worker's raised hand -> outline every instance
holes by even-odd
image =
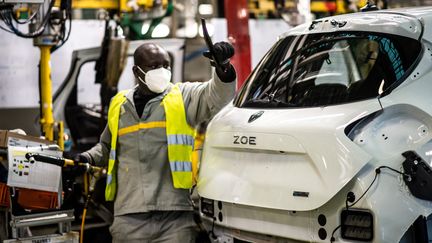
[[[229,63],[230,59],[234,54],[235,52],[233,47],[230,43],[226,42],[218,42],[214,44],[214,51],[215,57],[213,57],[209,51],[204,52],[203,55],[208,58],[211,59],[212,63],[215,61],[222,65],[226,65]]]
[[[203,55],[211,60],[211,65],[216,67],[216,71],[219,78],[224,82],[231,82],[235,80],[236,76],[235,71],[233,67],[230,63],[230,59],[235,53],[233,46],[227,42],[218,42],[214,44],[214,56],[208,51],[204,52]],[[216,65],[217,62],[220,65]]]

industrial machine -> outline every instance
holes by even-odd
[[[0,172],[1,170],[0,185],[0,222],[3,226],[0,231],[0,240],[7,242],[26,242],[39,241],[62,242],[79,242],[78,232],[71,231],[71,223],[75,219],[73,210],[62,207],[64,200],[63,194],[61,169],[57,166],[41,163],[33,158],[26,157],[27,153],[49,156],[60,156],[62,153],[59,146],[44,139],[23,135],[11,131],[0,130]]]
[[[1,22],[0,27],[3,30],[11,33],[23,38],[29,38],[33,39],[33,44],[40,49],[39,81],[40,107],[40,115],[41,135],[50,141],[56,141],[59,145],[63,150],[63,123],[54,121],[52,110],[52,92],[51,69],[50,58],[52,53],[62,46],[69,39],[71,28],[71,20],[72,16],[71,9],[71,0],[61,0],[59,7],[55,7],[55,0],[5,0],[0,2],[0,18]],[[28,32],[21,30],[28,25]]]
[[[71,26],[71,0],[63,0],[59,2],[59,6],[54,6],[56,1],[40,0],[26,0],[12,1],[6,0],[0,2],[0,29],[23,38],[33,39],[33,44],[40,49],[39,80],[40,108],[40,116],[41,134],[45,139],[17,136],[2,130],[3,143],[0,147],[7,148],[5,153],[7,156],[6,163],[2,164],[1,170],[7,170],[6,176],[2,174],[1,183],[2,203],[2,215],[1,222],[5,227],[5,234],[1,234],[1,240],[10,239],[6,242],[46,241],[59,242],[78,242],[78,235],[71,230],[71,223],[75,218],[73,210],[63,208],[63,192],[61,172],[58,168],[52,177],[53,168],[41,167],[25,158],[22,153],[29,150],[45,153],[49,152],[54,145],[55,155],[61,155],[64,143],[63,136],[63,123],[54,121],[52,110],[52,91],[50,55],[62,46],[70,36]],[[29,227],[47,227],[53,224],[58,225],[58,229],[50,234],[48,230],[40,234],[35,234]],[[15,147],[21,149],[21,151],[14,151]],[[4,182],[7,177],[7,187]],[[51,189],[54,184],[55,190]],[[23,30],[28,27],[28,31]]]
[[[200,202],[201,217],[214,242],[408,242],[425,243],[430,241],[432,204],[432,111],[430,94],[432,73],[432,7],[362,12],[319,19],[292,29],[281,37],[262,59],[241,88],[234,100],[215,116],[208,126],[197,186]]]

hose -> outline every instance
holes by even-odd
[[[82,216],[82,220],[80,232],[80,243],[83,243],[84,229],[85,223],[85,219],[87,211],[87,208],[84,208]]]
[[[84,177],[83,180],[84,178],[83,184],[84,182],[84,195],[88,195],[89,191],[88,189],[89,187],[89,177],[87,173],[86,173],[82,176]]]
[[[98,170],[98,171],[94,173],[90,179],[90,181],[88,184],[88,192],[86,200],[84,206],[82,217],[81,229],[80,234],[80,243],[83,243],[84,232],[85,220],[88,207],[89,204],[96,185],[96,182],[101,175],[105,173],[105,171],[103,170]]]
[[[80,243],[83,243],[84,233],[85,226],[85,222],[88,206],[91,199],[92,193],[92,191],[91,191],[87,194],[87,198],[85,203],[84,206],[82,217],[81,227],[80,232]]]

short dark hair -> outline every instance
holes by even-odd
[[[164,50],[161,46],[153,43],[146,43],[141,45],[135,50],[134,55],[134,64],[137,65],[137,63],[141,62],[144,56],[145,57],[149,51],[157,49],[162,49]]]

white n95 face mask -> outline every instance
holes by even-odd
[[[139,81],[146,85],[149,89],[151,91],[158,94],[161,93],[166,90],[170,82],[171,78],[171,71],[163,67],[151,70],[144,72],[138,65],[137,67],[141,72],[145,74],[145,81],[140,77],[138,76]]]

